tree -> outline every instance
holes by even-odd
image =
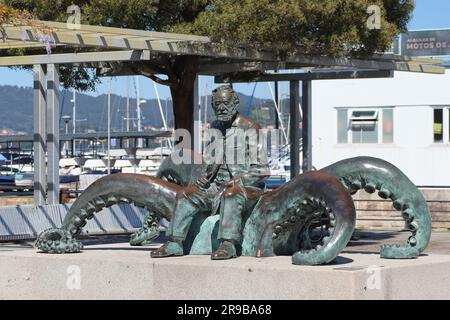
[[[10,7],[4,6],[0,4],[0,34],[2,39],[4,40],[5,35],[5,31],[3,25],[8,23],[11,24],[19,24],[23,22],[24,20],[31,19],[31,15],[29,12],[12,8]]]
[[[323,55],[361,57],[384,51],[389,48],[397,34],[404,31],[414,6],[412,0],[216,0],[94,0],[90,1],[54,0],[0,0],[0,3],[14,8],[33,12],[34,16],[42,20],[67,21],[66,7],[74,3],[82,9],[82,23],[107,26],[167,32],[176,32],[210,36],[215,41],[227,47],[250,46],[257,48],[276,48],[280,55],[298,52]],[[144,63],[119,63],[118,68],[126,67],[159,83],[170,87],[174,106],[175,128],[186,128],[192,132],[193,112],[193,86],[199,66],[198,56],[161,56],[157,59]],[[95,75],[83,69],[65,67],[62,71],[62,82],[67,87],[77,87],[83,90],[93,89],[98,80]],[[381,28],[368,28],[367,21],[370,17],[369,7],[375,5],[380,9]]]

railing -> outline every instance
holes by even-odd
[[[8,241],[31,240],[36,238],[38,234],[44,230],[51,228],[60,227],[62,222],[67,214],[69,206],[65,205],[47,205],[45,206],[20,206],[0,207],[0,241]],[[89,220],[87,224],[83,229],[83,234],[88,235],[114,234],[129,233],[133,232],[141,227],[146,210],[138,207],[127,205],[117,205],[104,209],[95,215],[93,219]]]

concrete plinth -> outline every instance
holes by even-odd
[[[309,267],[292,265],[289,257],[257,258],[244,257],[228,261],[211,261],[209,256],[190,256],[161,259],[150,259],[149,248],[134,248],[125,243],[89,246],[81,254],[57,255],[38,254],[33,248],[19,250],[4,248],[0,251],[0,299],[234,299],[438,299],[450,299],[450,255],[436,255],[432,254],[413,260],[384,260],[373,254],[342,254],[335,265]]]

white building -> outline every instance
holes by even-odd
[[[384,159],[399,167],[417,186],[450,187],[450,70],[444,75],[438,75],[403,72],[395,72],[394,78],[347,80],[333,80],[313,81],[312,101],[313,137],[313,166],[319,169],[342,159],[358,156],[371,156]]]

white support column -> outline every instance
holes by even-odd
[[[34,128],[33,144],[34,154],[34,196],[35,204],[39,206],[45,205],[46,195],[46,160],[45,156],[46,142],[46,100],[45,77],[45,65],[34,65],[33,71],[34,89],[34,101],[33,106]]]
[[[201,130],[202,126],[201,125],[201,118],[199,98],[199,76],[197,76],[194,83],[193,96],[193,119],[194,123],[193,125],[194,135],[193,140],[194,138],[193,145],[195,155],[202,155]],[[195,158],[193,163],[198,163],[202,159]]]
[[[59,177],[59,168],[60,150],[59,146],[60,142],[59,135],[59,121],[60,117],[59,102],[59,73],[58,66],[50,63],[47,67],[47,126],[48,132],[47,130],[48,166],[47,182],[48,188],[48,204],[60,204],[60,199],[59,194],[60,190]]]

